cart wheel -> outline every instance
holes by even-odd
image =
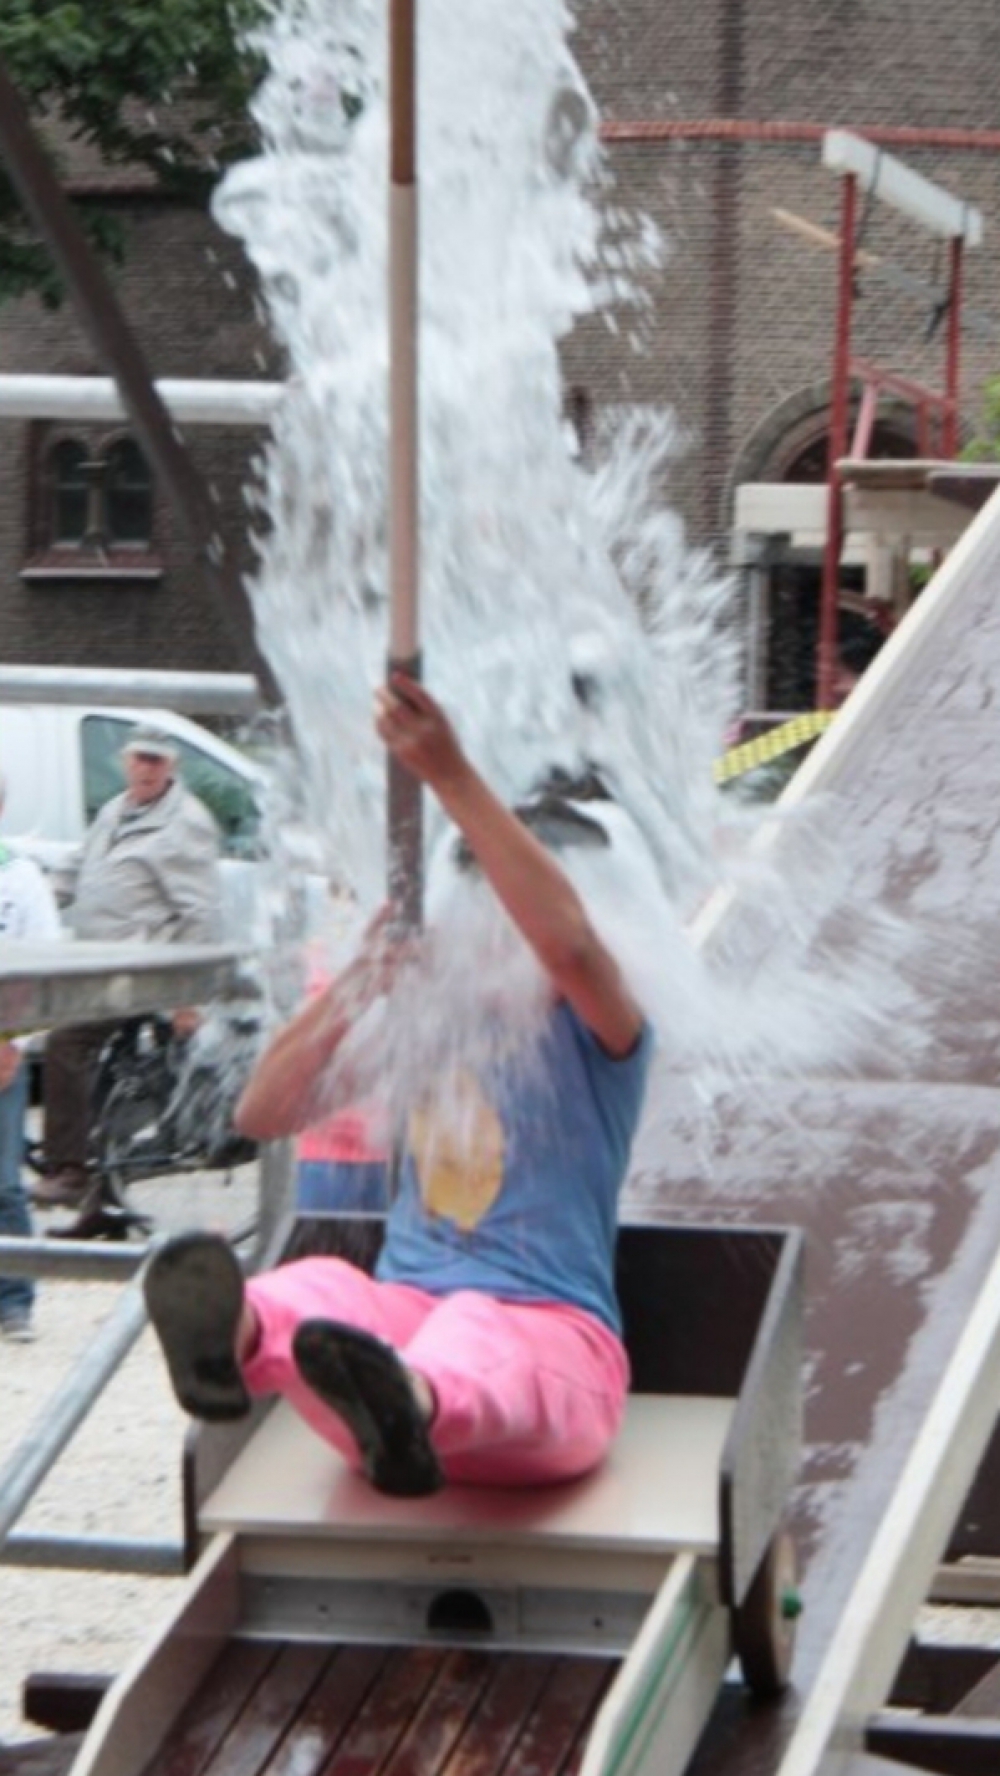
[[[746,1684],[755,1696],[762,1699],[773,1698],[783,1691],[788,1682],[795,1637],[796,1622],[802,1606],[796,1587],[796,1560],[794,1543],[790,1534],[783,1531],[774,1536],[767,1548],[744,1601],[733,1612],[733,1636],[735,1650]]]

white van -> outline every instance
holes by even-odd
[[[120,754],[130,728],[137,723],[155,725],[176,741],[184,783],[206,803],[221,829],[227,900],[227,934],[248,939],[254,930],[254,859],[258,850],[261,796],[267,778],[258,763],[195,722],[170,710],[81,704],[13,702],[0,706],[0,769],[6,784],[6,800],[0,820],[0,834],[47,868],[58,894],[65,889],[67,874],[85,830],[103,804],[125,786]]]

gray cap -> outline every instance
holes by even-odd
[[[138,724],[131,729],[122,749],[125,753],[131,752],[148,754],[166,759],[175,760],[180,756],[177,744],[166,732],[151,725]]]

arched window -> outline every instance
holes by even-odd
[[[35,550],[20,572],[27,580],[100,579],[116,578],[160,579],[163,565],[153,548],[155,502],[153,477],[142,451],[133,438],[121,432],[98,439],[62,434],[42,438],[37,458],[41,499],[36,502],[32,528],[35,534]]]
[[[49,473],[51,541],[54,545],[81,545],[87,532],[88,514],[88,482],[84,469],[88,454],[85,446],[78,439],[62,439],[53,447],[49,457]]]

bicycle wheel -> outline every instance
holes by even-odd
[[[140,1072],[117,1079],[108,1094],[94,1141],[96,1169],[101,1177],[106,1198],[121,1211],[129,1213],[127,1195],[130,1185],[141,1178],[155,1176],[170,1169],[173,1157],[160,1123],[164,1105],[162,1072],[157,1068],[151,1078]]]

